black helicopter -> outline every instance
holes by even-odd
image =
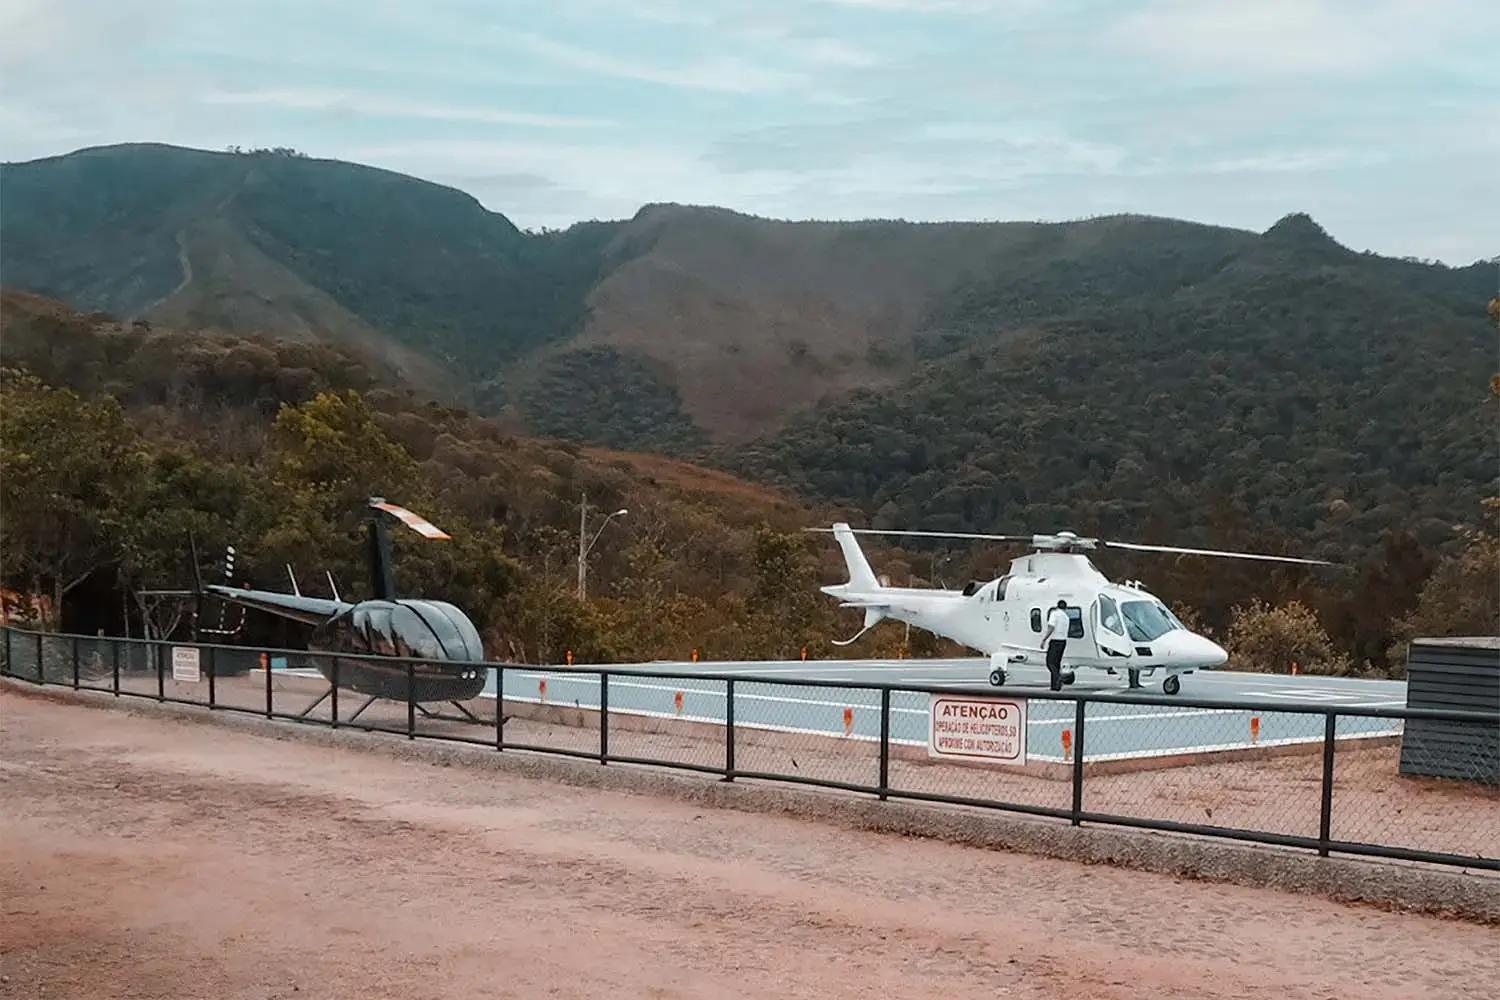
[[[313,626],[308,650],[338,654],[337,686],[378,698],[407,701],[409,665],[412,702],[463,701],[479,696],[487,681],[483,645],[477,630],[462,610],[445,601],[395,597],[388,514],[429,540],[446,540],[451,537],[415,513],[375,496],[368,503],[367,530],[371,599],[350,603],[335,595],[331,600],[303,595],[292,577],[293,594],[242,588],[226,584],[199,585],[199,594],[210,595],[230,603]],[[315,657],[312,664],[333,684],[336,680],[331,657]],[[404,657],[429,661],[414,664],[385,662],[377,657]]]

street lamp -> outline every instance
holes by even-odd
[[[579,542],[577,565],[577,597],[580,602],[586,601],[586,588],[587,556],[610,521],[628,513],[628,509],[622,508],[606,516],[590,540],[587,530],[587,515],[588,507],[586,493],[581,499]]]

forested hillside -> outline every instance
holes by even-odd
[[[1207,542],[1215,519],[1231,518],[1259,537],[1282,540],[1312,554],[1336,558],[1369,552],[1387,530],[1407,530],[1425,545],[1441,547],[1496,487],[1495,412],[1485,401],[1497,351],[1496,329],[1485,321],[1482,295],[1447,274],[1348,253],[1303,217],[1288,220],[1234,254],[1206,247],[1202,264],[1179,263],[1181,283],[1171,290],[1129,266],[1071,277],[1078,303],[1070,316],[1046,315],[1045,291],[1007,282],[970,288],[942,318],[949,341],[899,392],[865,393],[826,405],[736,456],[740,471],[778,479],[804,494],[864,508],[878,524],[962,530],[1075,530]]]
[[[88,320],[25,296],[9,296],[3,361],[86,398],[114,398],[142,439],[226,460],[258,490],[274,480],[286,411],[354,390],[374,427],[414,463],[396,490],[508,531],[500,551],[562,587],[567,545],[535,542],[568,527],[572,498],[607,469],[634,484],[618,456],[599,466],[588,447],[658,452],[730,471],[781,491],[798,515],[771,522],[782,528],[838,514],[872,525],[1021,532],[1067,529],[1146,541],[1282,549],[1335,559],[1356,568],[1324,577],[1150,562],[1104,568],[1139,575],[1222,633],[1251,599],[1309,604],[1355,662],[1380,662],[1430,573],[1472,551],[1484,499],[1499,494],[1496,405],[1489,391],[1500,339],[1483,312],[1496,287],[1494,265],[1453,268],[1351,252],[1304,215],[1291,214],[1262,233],[1130,215],[1060,223],[781,222],[688,205],[647,205],[632,219],[528,234],[459,191],[393,173],[279,150],[219,153],[132,144],[0,167],[0,265],[8,283],[102,313]],[[708,500],[693,520],[673,501],[660,533],[673,540],[668,573],[637,571],[674,594],[712,601],[748,599],[751,535],[739,501]],[[893,555],[893,576],[958,579],[994,569],[1003,552],[941,553]],[[721,577],[704,575],[719,546],[706,524],[738,524]],[[1485,582],[1478,610],[1500,607],[1500,596]],[[1471,607],[1465,628],[1494,627]]]
[[[425,543],[403,532],[396,536],[398,585],[407,593],[446,597],[467,608],[482,629],[492,656],[535,662],[559,661],[568,648],[584,659],[685,658],[694,647],[715,656],[794,656],[804,644],[821,654],[844,628],[815,586],[837,563],[834,553],[796,530],[822,516],[777,492],[665,457],[586,449],[569,443],[516,438],[484,419],[434,403],[340,348],[157,329],[79,314],[39,297],[7,292],[0,301],[5,367],[0,393],[0,563],[7,588],[47,596],[67,628],[141,631],[142,608],[132,596],[142,586],[181,586],[190,580],[185,537],[193,529],[205,554],[236,544],[249,583],[284,589],[288,562],[310,590],[331,569],[346,595],[366,590],[358,520],[366,496],[380,493],[424,512],[453,535],[452,543]],[[591,601],[581,605],[573,595],[579,499],[585,492],[596,509],[631,508],[590,555]],[[900,636],[884,636],[888,652]]]
[[[142,586],[186,583],[185,536],[191,528],[208,554],[236,544],[242,576],[252,584],[282,587],[285,563],[296,566],[306,584],[331,569],[348,595],[364,590],[357,516],[366,496],[381,493],[422,510],[453,534],[453,543],[432,544],[398,533],[398,574],[404,592],[449,597],[472,611],[493,655],[532,662],[558,660],[568,648],[583,658],[634,660],[685,656],[694,647],[709,656],[888,655],[958,651],[923,634],[885,625],[855,647],[834,648],[829,641],[855,629],[815,587],[845,573],[833,545],[795,529],[853,514],[847,509],[809,507],[782,493],[675,459],[515,437],[488,420],[426,399],[389,371],[336,347],[170,330],[78,314],[50,300],[8,291],[0,300],[5,365],[0,395],[0,575],[11,592],[42,594],[51,601],[43,625],[141,632],[145,608],[134,596]],[[1399,528],[1340,570],[1265,569],[1202,561],[1101,558],[1106,572],[1145,579],[1190,622],[1225,639],[1240,667],[1283,670],[1288,654],[1318,670],[1384,670],[1391,647],[1415,632],[1486,631],[1495,620],[1500,548],[1492,507],[1439,548]],[[901,583],[949,585],[998,572],[1007,552],[987,546],[905,552],[871,546],[878,570]],[[585,492],[597,509],[629,508],[591,558],[591,600],[580,604],[573,595],[577,502]],[[1227,505],[1209,511],[1209,540],[1264,548],[1281,542]],[[1146,524],[1152,538],[1174,537],[1175,526]]]
[[[527,235],[462,192],[379,169],[279,152],[219,153],[148,144],[87,149],[71,155],[6,166],[0,172],[0,264],[7,284],[120,316],[283,337],[296,334],[342,341],[365,351],[391,352],[431,388],[447,375],[455,394],[491,376],[504,361],[578,328],[610,227],[577,226],[563,234]]]
[[[934,360],[1019,368],[1047,330],[1080,328],[1099,340],[1069,362],[1089,372],[1108,366],[1112,393],[1188,379],[1201,391],[1220,370],[1202,352],[1240,344],[1229,356],[1247,386],[1284,378],[1289,364],[1316,394],[1323,381],[1381,376],[1376,366],[1297,367],[1308,337],[1341,356],[1394,345],[1386,333],[1399,326],[1457,349],[1460,364],[1472,354],[1472,328],[1494,285],[1493,267],[1453,269],[1349,253],[1304,217],[1294,216],[1263,234],[1167,219],[1121,216],[1062,223],[785,222],[690,205],[648,205],[630,220],[580,224],[561,232],[527,233],[460,191],[371,167],[310,158],[289,150],[211,152],[137,143],[0,167],[0,266],[7,284],[130,320],[340,344],[372,357],[429,395],[505,418],[512,427],[593,443],[704,456],[773,435],[819,406],[836,407],[863,388],[888,399],[927,398],[940,378],[924,367]],[[1383,419],[1369,383],[1353,389],[1351,420]],[[1178,359],[1182,373],[1156,371],[1163,353]]]

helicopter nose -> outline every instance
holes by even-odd
[[[1228,656],[1226,651],[1216,643],[1200,635],[1184,630],[1178,630],[1169,634],[1165,652],[1169,661],[1176,665],[1192,668],[1205,669],[1220,666],[1227,662]]]

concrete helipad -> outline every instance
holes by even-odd
[[[793,680],[969,688],[978,693],[1020,697],[1046,688],[1046,671],[1039,667],[1018,667],[1005,687],[996,690],[987,683],[988,661],[978,658],[931,660],[668,662],[601,668],[658,670],[682,675],[674,678],[610,677],[609,710],[722,724],[725,718],[726,683],[700,675],[735,674],[735,695],[735,721],[738,726],[859,739],[878,739],[881,697],[877,690],[794,685]],[[1400,721],[1359,715],[1360,708],[1387,709],[1405,705],[1404,681],[1255,674],[1221,670],[1184,676],[1181,697],[1223,703],[1223,708],[1092,704],[1087,713],[1085,760],[1159,757],[1244,748],[1317,744],[1323,737],[1323,715],[1274,711],[1276,703],[1313,703],[1346,711],[1336,725],[1339,738],[1391,736],[1399,732]],[[600,700],[598,666],[578,665],[572,668],[507,668],[505,678],[505,699],[597,708]],[[1028,753],[1034,760],[1064,760],[1063,732],[1075,724],[1075,702],[1034,699],[1028,705]],[[895,691],[892,696],[891,734],[898,743],[923,746],[927,741],[929,695],[918,691]],[[1097,671],[1083,671],[1068,692],[1125,693],[1124,681]],[[1158,676],[1138,693],[1161,695]],[[1248,701],[1264,707],[1248,709],[1231,706]]]

